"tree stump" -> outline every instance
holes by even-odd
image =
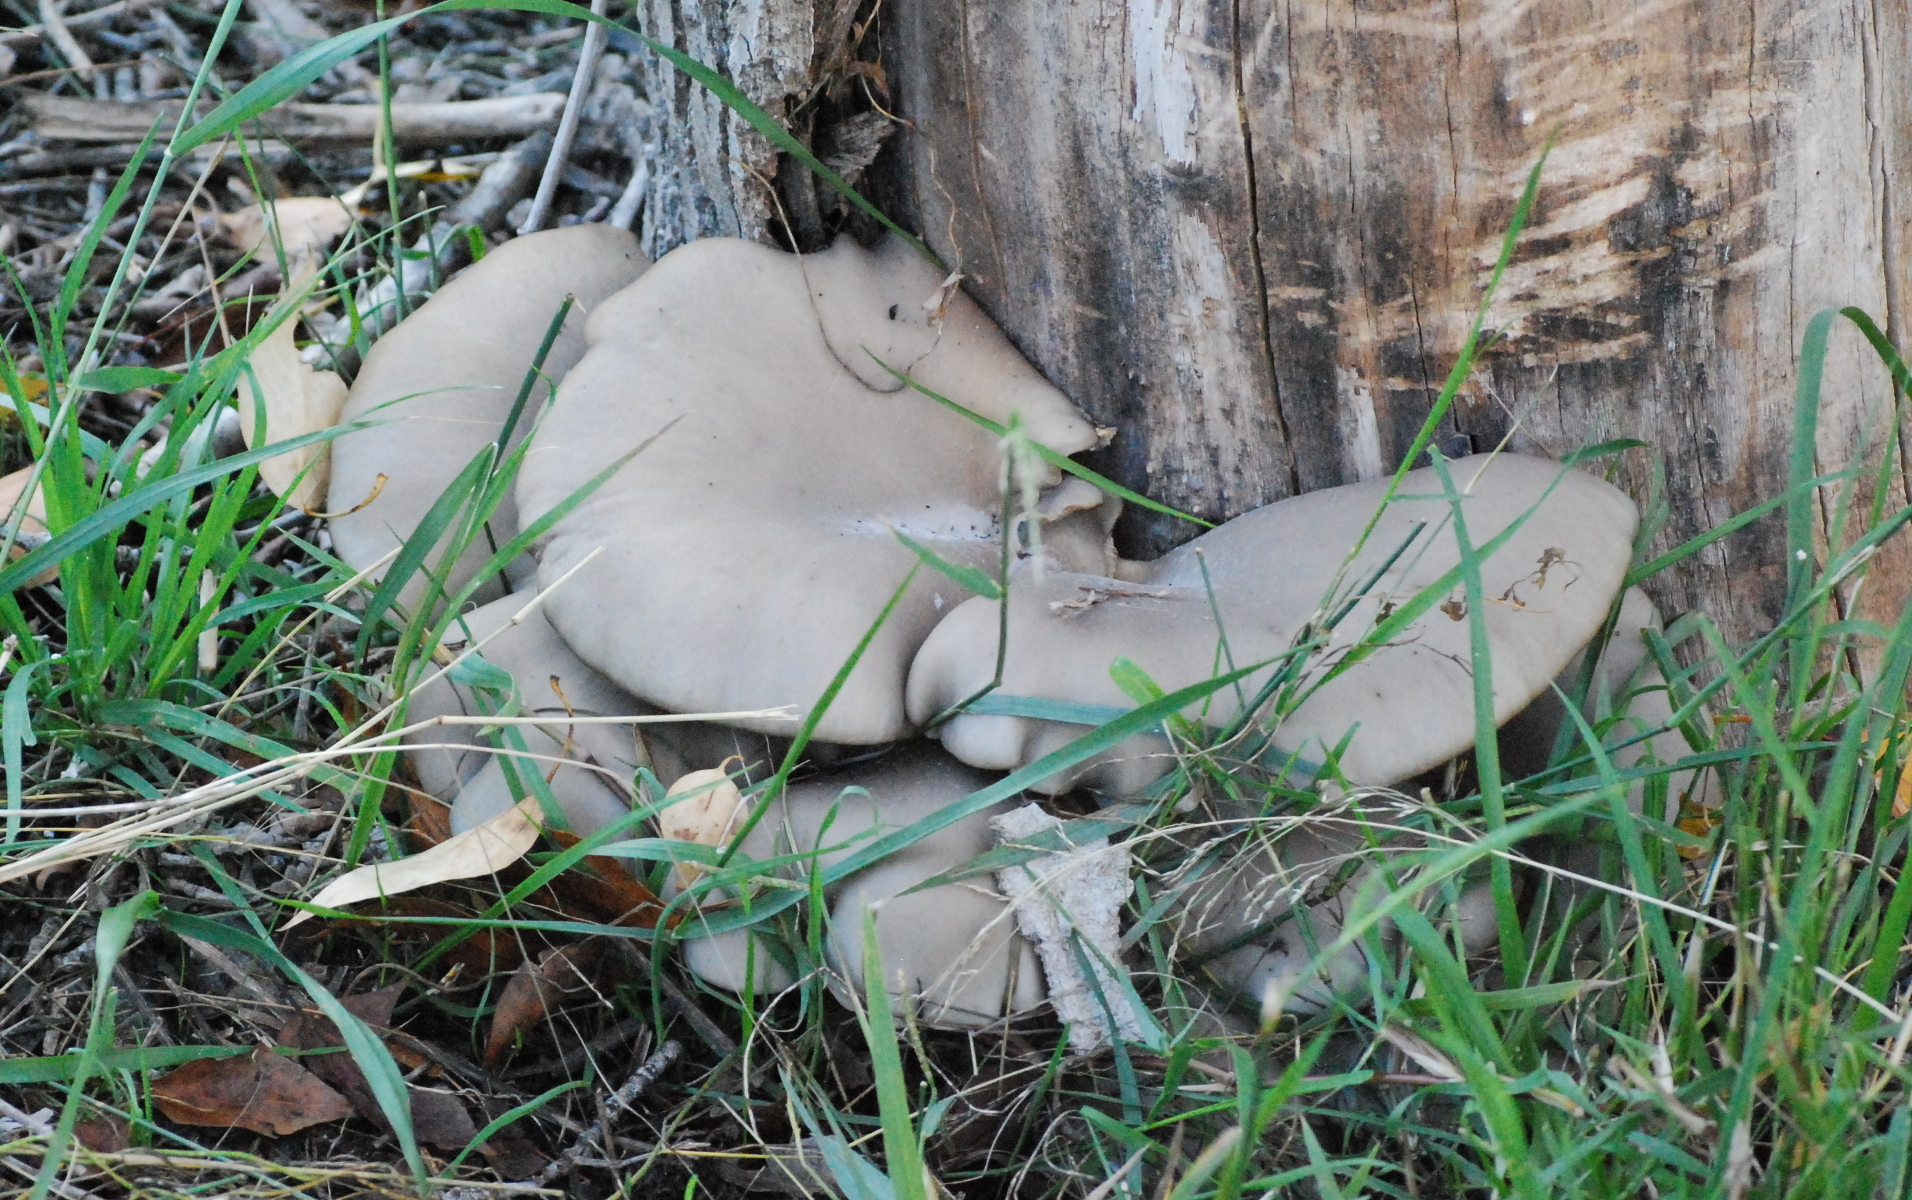
[[[1391,471],[1430,409],[1470,324],[1528,171],[1552,139],[1539,199],[1486,322],[1496,334],[1441,431],[1449,449],[1509,447],[1556,454],[1621,436],[1651,443],[1613,461],[1621,482],[1645,496],[1662,461],[1667,519],[1654,548],[1670,548],[1785,488],[1797,354],[1805,322],[1829,304],[1864,307],[1903,345],[1911,244],[1912,0],[1728,5],[1714,0],[1281,2],[1269,0],[885,0],[863,55],[878,58],[902,132],[874,171],[877,199],[934,247],[1033,362],[1098,421],[1121,432],[1096,465],[1124,483],[1212,520],[1230,517],[1285,496]],[[651,31],[707,55],[775,113],[796,113],[818,85],[817,66],[842,20],[843,0],[650,0]],[[655,247],[695,231],[765,236],[776,223],[773,161],[680,80],[657,114],[696,150],[696,171],[661,172],[653,194]],[[1775,515],[1689,559],[1653,584],[1664,608],[1707,611],[1736,639],[1770,626],[1785,591],[1783,519]],[[1887,504],[1905,503],[1906,477],[1890,383],[1849,329],[1834,335],[1817,444],[1820,471],[1886,462]],[[1875,565],[1857,615],[1896,615],[1912,583],[1912,559],[1895,545]],[[1183,522],[1131,511],[1119,533],[1126,554],[1151,557],[1195,532]],[[663,216],[698,206],[731,220]]]

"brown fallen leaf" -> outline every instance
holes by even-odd
[[[492,874],[517,861],[536,843],[540,830],[533,820],[538,801],[529,799],[474,828],[412,856],[393,862],[366,865],[347,873],[321,890],[310,902],[317,906],[337,908],[434,884]],[[284,925],[287,930],[307,920],[313,914],[302,910]]]
[[[192,1061],[153,1080],[152,1096],[165,1117],[182,1124],[241,1128],[276,1136],[351,1116],[352,1106],[338,1091],[297,1062],[262,1046],[248,1056]]]
[[[317,1010],[307,1009],[295,1015],[276,1035],[281,1046],[304,1050],[336,1049],[340,1052],[308,1055],[301,1061],[341,1095],[359,1115],[383,1127],[389,1123],[356,1059],[343,1049],[345,1042],[335,1023]],[[413,1086],[408,1088],[413,1129],[418,1140],[434,1146],[462,1149],[478,1132],[463,1104],[453,1096]],[[395,986],[339,999],[341,1006],[379,1033],[390,1031],[393,1011],[404,985]],[[395,1058],[400,1057],[400,1047],[387,1043]]]
[[[131,1127],[127,1119],[111,1114],[105,1114],[77,1122],[73,1131],[75,1139],[87,1149],[99,1153],[117,1153],[128,1148],[131,1143]]]
[[[452,835],[450,820],[450,805],[433,797],[414,794],[411,800],[411,814],[404,828],[410,836],[412,852],[418,852],[448,840]]]
[[[392,898],[380,913],[336,920],[331,927],[367,926],[382,929],[381,936],[402,943],[435,943],[445,935],[442,924],[414,924],[401,919],[415,917],[473,919],[479,915],[474,907],[428,896],[406,895]],[[454,945],[443,958],[447,972],[455,967],[468,976],[512,971],[529,956],[524,936],[515,929],[480,928]]]
[[[4,539],[5,530],[14,524],[14,511],[30,480],[32,468],[26,467],[0,478],[0,539]],[[45,523],[46,514],[42,492],[36,485],[33,495],[23,507],[18,519],[19,531],[30,534],[45,534],[47,530]],[[35,587],[44,586],[58,580],[58,566],[53,566],[41,572],[26,582],[25,586]],[[29,552],[29,547],[15,542],[9,559],[17,560]]]
[[[297,309],[318,281],[316,264],[308,257],[280,300],[280,308],[291,311],[246,360],[238,402],[242,436],[248,448],[324,430],[339,423],[348,388],[336,372],[316,370],[303,361],[295,341]],[[318,441],[259,463],[260,479],[289,503],[310,512],[323,509],[328,491],[330,441]]]
[[[590,986],[589,972],[601,954],[601,943],[592,940],[557,948],[546,953],[536,965],[525,963],[508,981],[495,1008],[483,1059],[487,1066],[495,1065],[519,1038],[537,1027],[562,1001],[563,995],[584,990]]]
[[[579,868],[564,872],[552,880],[549,887],[566,908],[583,908],[591,918],[613,924],[644,928],[654,927],[663,907],[661,900],[647,887],[635,878],[617,858],[593,855],[585,857]],[[568,849],[580,840],[571,832],[552,829],[546,833],[562,847]]]

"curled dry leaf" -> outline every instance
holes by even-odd
[[[355,218],[350,208],[339,199],[331,197],[289,197],[278,200],[269,206],[254,204],[217,218],[225,238],[240,250],[270,255],[275,252],[272,243],[274,232],[289,264],[311,258],[350,228]]]
[[[285,1135],[315,1124],[347,1118],[354,1111],[344,1096],[299,1063],[263,1047],[244,1057],[200,1060],[186,1064],[153,1080],[152,1098],[166,1117],[182,1124],[242,1128],[270,1135]]]
[[[327,429],[338,423],[348,389],[336,372],[316,370],[303,361],[295,341],[295,320],[288,316],[248,357],[239,397],[240,430],[249,449],[263,441],[277,441]],[[330,442],[322,440],[261,462],[259,475],[273,492],[308,512],[323,509],[329,484]],[[316,268],[308,261],[281,301],[295,309],[317,280]],[[261,414],[266,426],[258,428]]]
[[[561,1001],[565,994],[582,991],[590,985],[589,972],[601,954],[601,944],[595,941],[587,941],[553,949],[546,953],[535,966],[528,961],[511,977],[501,995],[493,1015],[484,1055],[486,1066],[495,1065],[520,1036],[536,1028]]]
[[[15,523],[15,509],[30,480],[33,468],[27,467],[0,478],[0,539],[4,539],[5,531]],[[17,519],[20,533],[43,534],[48,532],[44,523],[46,514],[42,495],[37,485],[33,494],[23,507]],[[58,576],[58,566],[46,569],[29,580],[26,586],[42,586],[54,582]],[[10,558],[17,560],[28,552],[28,546],[15,543]]]
[[[334,881],[312,898],[313,905],[334,908],[421,888],[429,885],[496,873],[522,857],[535,844],[540,831],[531,817],[536,808],[536,799],[525,801],[482,824],[415,855],[394,862],[364,865]],[[302,911],[285,924],[288,930],[309,918],[313,914]]]
[[[666,805],[657,818],[658,833],[664,838],[709,846],[721,846],[733,831],[744,806],[740,791],[724,769],[718,768],[691,772],[678,779],[667,791]],[[686,862],[673,865],[673,876],[679,889],[688,888],[704,870],[700,864]]]

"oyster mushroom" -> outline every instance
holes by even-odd
[[[547,717],[549,725],[513,725],[496,748],[479,744],[480,725],[434,724],[407,736],[412,765],[425,792],[453,802],[452,825],[455,832],[470,828],[503,812],[529,792],[522,779],[516,795],[501,761],[514,747],[509,734],[522,739],[525,757],[511,756],[516,770],[545,776],[574,833],[586,836],[629,811],[629,791],[635,769],[649,761],[643,739],[631,725],[574,722],[571,717],[635,715],[654,712],[578,659],[552,629],[530,594],[517,592],[465,615],[446,639],[444,648],[456,654],[476,642],[479,657],[416,688],[408,704],[408,722],[444,717],[497,715],[498,703],[482,701],[473,686],[516,693],[516,715]]]
[[[1245,666],[1283,654],[1324,611],[1324,596],[1383,496],[1386,483],[1373,482],[1309,493],[1243,515],[1148,564],[1120,564],[1126,580],[1052,571],[1040,580],[1024,569],[1012,581],[1003,693],[1110,707],[1133,705],[1109,673],[1115,658],[1126,656],[1169,692],[1212,677],[1230,661]],[[1624,493],[1590,476],[1542,459],[1481,455],[1449,464],[1477,548],[1522,521],[1504,544],[1481,561],[1497,720],[1504,721],[1528,705],[1596,633],[1624,579],[1638,513]],[[1396,638],[1315,691],[1273,731],[1275,751],[1320,763],[1334,756],[1341,776],[1355,784],[1391,784],[1446,761],[1473,744],[1474,711],[1468,614],[1459,588]],[[1431,585],[1460,561],[1449,506],[1435,470],[1411,471],[1362,550],[1342,576],[1347,591],[1388,564],[1376,583],[1330,631],[1327,652],[1309,668],[1314,678],[1389,611]],[[908,716],[921,724],[983,688],[995,671],[998,602],[978,597],[959,606],[926,639],[908,679]],[[1081,726],[1017,716],[961,713],[932,731],[955,756],[978,767],[1012,771],[1079,737]],[[1133,795],[1172,766],[1165,737],[1147,734],[1035,786],[1053,794],[1077,785]],[[1227,724],[1270,672],[1261,672],[1188,711],[1213,727]]]
[[[408,703],[408,721],[493,715],[500,711],[495,697],[481,700],[473,685],[517,695],[519,716],[546,717],[548,724],[511,726],[523,752],[500,734],[479,743],[480,725],[463,722],[428,726],[406,737],[410,760],[424,792],[453,803],[452,826],[459,832],[496,815],[531,793],[522,773],[515,789],[501,761],[507,757],[544,777],[575,833],[582,836],[603,827],[628,811],[635,770],[647,764],[662,779],[677,778],[698,765],[732,761],[759,778],[775,767],[787,744],[777,739],[698,721],[674,721],[644,725],[574,720],[580,717],[654,716],[659,711],[625,692],[579,659],[552,629],[530,593],[520,591],[466,614],[445,638],[445,650],[455,654],[475,643],[482,649],[452,674],[437,674],[414,691]],[[508,676],[487,678],[487,666]]]
[[[871,355],[988,418],[1005,423],[1017,412],[1031,438],[1067,454],[1091,447],[1098,431],[1027,364],[978,308],[907,247],[894,241],[868,252],[845,237],[824,253],[803,258],[734,239],[706,239],[675,249],[634,285],[601,305],[585,327],[589,350],[567,376],[518,476],[519,510],[528,519],[548,511],[646,437],[663,435],[551,529],[540,550],[540,579],[555,580],[604,548],[549,605],[551,622],[585,658],[636,695],[673,712],[734,711],[816,702],[917,560],[891,533],[898,530],[958,564],[991,568],[999,556],[999,449],[995,435],[898,384]],[[922,569],[876,635],[814,733],[819,742],[874,745],[908,735],[902,690],[910,659],[938,619],[970,594],[945,575]]]
[[[1353,901],[1378,871],[1377,852],[1350,825],[1308,821],[1234,859],[1190,890],[1190,899],[1176,908],[1173,922],[1179,946],[1225,988],[1253,1004],[1272,986],[1289,1012],[1313,1013],[1359,985],[1368,972],[1367,951],[1358,943],[1321,955],[1339,938]],[[1647,761],[1672,765],[1687,753],[1683,738],[1665,727],[1673,714],[1662,677],[1647,652],[1642,632],[1660,627],[1658,612],[1640,588],[1625,591],[1613,630],[1593,668],[1583,708],[1590,724],[1615,716],[1607,741],[1617,744],[1610,761],[1621,770]],[[1546,766],[1566,711],[1560,696],[1578,686],[1584,650],[1564,668],[1552,687],[1500,729],[1498,743],[1506,776],[1532,775]],[[1493,945],[1498,927],[1489,885],[1479,881],[1464,888],[1447,918],[1460,924],[1463,949],[1476,954]],[[1598,847],[1545,838],[1533,851],[1583,875],[1598,875]],[[1703,784],[1701,771],[1677,772],[1669,782],[1669,810]],[[1640,812],[1645,788],[1637,781],[1628,793],[1632,809]],[[1393,941],[1393,923],[1383,921],[1378,932],[1384,940]]]
[[[337,554],[354,569],[368,568],[408,539],[440,496],[479,451],[499,438],[550,323],[567,294],[578,300],[543,362],[544,377],[559,380],[585,352],[583,328],[587,311],[640,276],[649,265],[632,234],[599,224],[581,224],[509,240],[451,281],[372,347],[346,399],[341,421],[377,420],[383,423],[339,436],[331,450],[330,531]],[[449,573],[448,592],[470,580],[494,551],[519,533],[515,505],[509,494],[492,514],[487,535],[474,539]],[[548,390],[535,387],[512,435],[513,446],[531,430]],[[523,557],[506,570],[514,584],[528,579],[533,565]],[[508,589],[489,580],[476,595],[482,604]],[[422,575],[408,582],[404,597],[413,603],[424,590]],[[443,552],[427,556],[426,568],[436,568]]]
[[[1006,902],[978,878],[903,895],[905,891],[992,848],[989,818],[1015,806],[1010,800],[971,815],[846,878],[827,890],[832,915],[825,950],[842,986],[862,990],[864,913],[873,911],[880,954],[893,997],[914,1004],[917,1019],[933,1027],[970,1029],[1037,1006],[1044,998],[1043,974],[1033,946],[1019,934]],[[927,743],[914,743],[874,762],[794,785],[744,841],[739,853],[757,860],[811,852],[818,869],[826,869],[881,837],[914,823],[992,782],[994,777],[963,766]],[[789,986],[790,976],[760,942],[751,962],[750,931],[738,930],[685,940],[686,964],[706,982],[731,990],[773,991]],[[800,879],[809,872],[808,860],[784,873]]]

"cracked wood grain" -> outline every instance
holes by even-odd
[[[1903,345],[1910,217],[1903,193],[1912,138],[1912,1],[1535,0],[1091,0],[1060,6],[1005,0],[890,0],[884,16],[884,59],[913,132],[893,162],[889,193],[1035,363],[1097,419],[1124,431],[1097,466],[1127,483],[1208,517],[1228,517],[1280,497],[1391,470],[1425,415],[1463,337],[1526,173],[1550,135],[1556,140],[1538,205],[1489,317],[1499,336],[1453,413],[1449,435],[1555,453],[1620,435],[1647,439],[1666,466],[1670,519],[1659,549],[1693,536],[1783,488],[1798,341],[1812,313],[1853,303],[1879,316]],[[1784,590],[1783,529],[1776,519],[1716,546],[1655,584],[1663,607],[1709,611],[1737,638],[1768,626]],[[1818,451],[1821,470],[1886,461],[1884,504],[1904,504],[1906,467],[1892,437],[1902,413],[1859,339],[1841,332],[1828,365]],[[1893,545],[1858,599],[1858,616],[1894,613],[1912,588],[1912,559]],[[1154,554],[1193,531],[1138,514],[1121,531],[1130,554]],[[1621,463],[1622,481],[1644,493],[1651,462],[1639,453]]]

